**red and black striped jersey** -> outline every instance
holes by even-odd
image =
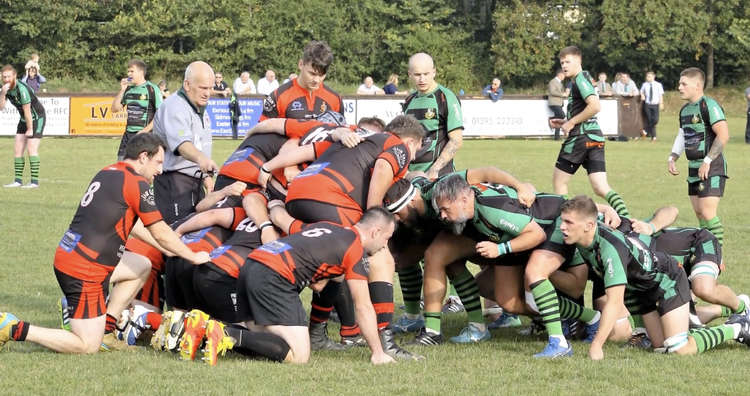
[[[229,157],[222,166],[218,174],[235,180],[242,181],[248,184],[248,189],[259,188],[257,182],[260,168],[264,163],[277,155],[282,145],[286,142],[287,138],[274,133],[266,133],[262,134],[253,134],[247,137]],[[282,186],[286,184],[283,178],[283,169],[278,172],[274,172],[274,176],[283,180]]]
[[[299,85],[296,78],[284,84],[283,84],[265,98],[263,112],[260,121],[270,118],[312,119],[321,114],[329,110],[342,113],[344,108],[342,99],[337,93],[323,84],[317,89],[311,92]]]
[[[125,162],[120,162],[104,168],[94,176],[82,198],[72,221],[59,244],[59,248],[69,253],[74,251],[86,260],[106,266],[116,266],[125,248],[126,241],[137,219],[140,218],[146,227],[163,219],[155,204],[153,191],[147,181]]]
[[[366,207],[370,181],[375,164],[378,159],[385,159],[392,168],[394,176],[392,182],[399,180],[406,174],[411,156],[408,147],[395,135],[388,133],[373,133],[365,136],[365,140],[353,148],[347,148],[343,144],[326,141],[314,143],[316,160],[297,176],[289,186],[287,201],[299,199],[312,200],[363,211]]]
[[[259,262],[277,272],[300,290],[312,283],[325,279],[333,278],[344,274],[346,279],[356,279],[367,280],[369,270],[360,237],[355,227],[344,227],[328,222],[319,222],[303,226],[300,232],[263,245],[249,254],[248,259]]]
[[[250,218],[245,218],[235,229],[234,233],[220,246],[210,253],[211,261],[214,265],[233,277],[238,278],[240,269],[244,264],[248,255],[255,249],[262,245],[260,231]]]

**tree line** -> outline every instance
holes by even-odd
[[[476,91],[497,75],[506,87],[529,87],[547,82],[557,66],[556,54],[563,46],[578,45],[584,51],[584,67],[593,73],[625,71],[638,78],[652,69],[668,88],[674,88],[680,72],[686,66],[699,66],[708,73],[707,85],[729,85],[746,81],[750,72],[750,3],[743,0],[564,0],[553,1],[521,0],[363,0],[355,2],[336,0],[142,0],[137,2],[121,0],[0,0],[0,61],[22,67],[32,52],[41,53],[44,76],[102,80],[122,78],[127,60],[136,56],[149,64],[149,77],[177,79],[191,60],[206,60],[230,79],[246,69],[257,78],[268,68],[276,70],[279,76],[295,70],[303,45],[312,39],[326,40],[334,50],[335,60],[328,77],[342,84],[355,84],[369,74],[382,83],[393,72],[405,77],[409,55],[423,50],[435,57],[440,82],[456,90]]]

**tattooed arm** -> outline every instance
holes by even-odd
[[[438,176],[438,172],[453,159],[462,145],[463,140],[462,133],[464,128],[456,128],[448,133],[449,140],[439,156],[426,173],[429,179],[434,179]]]
[[[712,130],[716,134],[716,138],[699,169],[698,175],[701,180],[707,180],[710,168],[710,163],[721,155],[723,149],[728,142],[729,136],[728,125],[726,121],[719,121],[712,126]]]

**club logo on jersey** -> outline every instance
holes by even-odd
[[[146,95],[142,94],[143,95],[140,95],[139,99],[142,100],[146,100]]]
[[[500,227],[508,231],[519,233],[520,231],[519,227],[509,221],[505,219],[500,219],[499,224]]]
[[[436,115],[435,111],[433,109],[429,109],[425,112],[424,117],[427,119],[431,119],[435,117]]]
[[[700,120],[697,115],[693,115],[693,119],[692,117],[691,121],[693,124],[697,124]]]
[[[303,110],[303,105],[299,101],[295,101],[291,103],[291,110],[296,111]]]
[[[291,246],[283,242],[276,240],[263,245],[258,250],[264,251],[273,254],[279,254],[291,249]]]
[[[500,241],[500,237],[498,236],[499,235],[493,234],[489,236],[490,241],[494,243],[496,243]]]
[[[316,163],[312,164],[306,168],[303,172],[299,173],[296,177],[296,179],[302,178],[318,174],[319,173],[329,165],[329,162],[322,162],[320,163]]]
[[[269,112],[275,111],[276,103],[275,101],[270,95],[265,98],[263,106],[264,107],[264,111]]]
[[[698,187],[698,191],[704,191],[705,187],[705,186],[703,182],[699,182]]]
[[[393,149],[393,153],[395,156],[397,160],[399,167],[403,167],[406,166],[407,161],[407,157],[405,152],[402,148],[398,147],[394,147]]]
[[[614,274],[614,272],[612,264],[612,259],[610,258],[609,257],[606,261],[606,271],[609,277],[612,277]]]
[[[145,202],[152,206],[155,206],[155,199],[154,195],[153,188],[150,187],[148,190],[144,191],[141,195],[141,199]]]

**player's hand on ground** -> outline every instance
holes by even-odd
[[[261,242],[264,244],[274,241],[279,239],[279,235],[274,226],[267,226],[261,230]]]
[[[492,242],[488,241],[484,241],[476,244],[476,251],[483,257],[492,259],[498,257],[499,255],[498,249],[498,245]]]
[[[699,168],[698,171],[698,175],[701,180],[705,180],[708,178],[708,174],[710,169],[710,163],[707,163],[703,162]]]
[[[388,355],[383,352],[382,352],[378,354],[373,354],[371,357],[371,363],[375,365],[386,364],[391,363],[395,363],[395,361],[392,357]]]
[[[222,189],[222,193],[226,196],[238,196],[242,194],[247,186],[245,182],[237,181],[227,186]]]
[[[632,228],[633,231],[640,234],[647,235],[652,235],[653,231],[652,227],[649,223],[638,220],[631,220]]]
[[[605,357],[604,356],[603,350],[601,346],[594,343],[592,343],[589,350],[589,357],[593,360],[601,360]]]
[[[675,175],[673,176],[679,175],[679,172],[676,167],[675,161],[668,161],[668,171],[671,175]]]
[[[518,199],[520,203],[527,207],[531,206],[535,200],[536,196],[535,193],[536,189],[532,184],[528,183],[522,183],[519,187],[517,191],[518,195]]]
[[[551,118],[553,119],[549,119],[549,124],[551,128],[559,128],[564,124],[565,120],[566,119],[558,118]]]
[[[564,133],[568,134],[575,126],[575,124],[570,121],[567,121],[561,125],[561,129]]]
[[[196,252],[192,260],[191,261],[192,263],[198,265],[206,263],[210,261],[210,256],[208,252],[201,251],[203,252]]]

